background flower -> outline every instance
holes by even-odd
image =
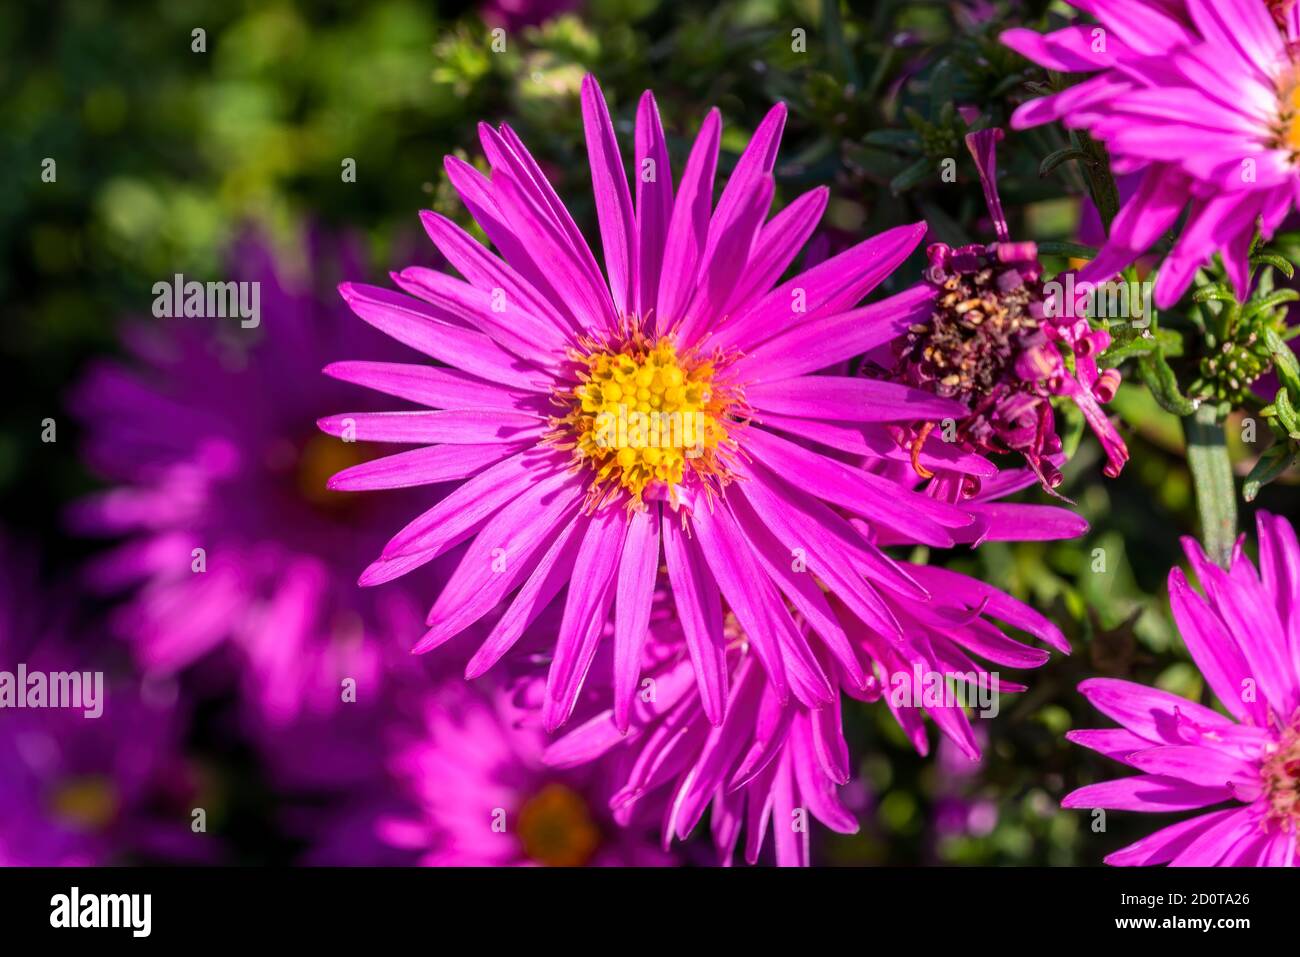
[[[78,866],[168,861],[211,863],[219,856],[210,838],[191,831],[192,809],[200,805],[201,776],[183,754],[184,706],[177,707],[174,688],[147,684],[119,667],[103,650],[73,638],[70,608],[37,579],[34,556],[0,536],[0,669],[14,682],[20,666],[48,681],[52,672],[80,672],[79,680],[96,681],[85,673],[100,672],[94,718],[82,707],[15,708],[11,701],[0,716],[0,866]],[[26,697],[27,687],[10,689]]]
[[[130,640],[143,667],[153,674],[172,675],[219,649],[233,652],[241,691],[260,719],[278,726],[340,705],[345,680],[357,683],[362,697],[376,693],[398,642],[418,625],[418,612],[401,588],[355,595],[348,552],[364,529],[363,513],[382,524],[388,501],[357,513],[354,503],[324,489],[324,481],[351,450],[312,434],[310,423],[335,390],[330,382],[304,381],[303,373],[338,338],[366,333],[336,320],[336,310],[319,296],[334,268],[360,268],[354,252],[312,233],[297,273],[264,242],[250,235],[233,252],[229,280],[260,285],[261,322],[247,329],[233,320],[171,318],[168,326],[133,326],[128,333],[136,362],[96,364],[74,392],[71,405],[86,425],[86,458],[117,486],[81,501],[71,510],[72,527],[83,533],[126,537],[126,541],[92,560],[86,578],[94,589],[126,598],[112,618],[116,632]],[[220,670],[211,666],[201,673],[209,679]]]
[[[1184,540],[1188,559],[1200,582],[1202,595],[1193,590],[1179,567],[1169,573],[1172,608],[1189,652],[1227,715],[1161,690],[1114,679],[1091,679],[1079,688],[1096,708],[1122,725],[1121,729],[1074,731],[1069,739],[1137,769],[1138,775],[1083,787],[1066,796],[1062,806],[1165,813],[1180,811],[1204,812],[1165,827],[1105,858],[1115,865],[1236,866],[1295,866],[1300,820],[1300,624],[1295,617],[1300,611],[1300,550],[1293,527],[1282,518],[1261,512],[1256,519],[1260,554],[1258,569],[1239,549],[1227,571],[1210,563],[1195,540]]]
[[[1160,268],[1155,293],[1160,308],[1171,307],[1188,287],[1196,270],[1219,253],[1240,298],[1247,296],[1250,245],[1257,226],[1270,239],[1297,201],[1300,179],[1295,163],[1297,133],[1293,131],[1298,76],[1290,45],[1300,36],[1294,11],[1278,27],[1265,0],[1215,4],[1198,1],[1172,4],[1151,0],[1130,3],[1079,3],[1074,5],[1096,16],[1101,26],[1078,24],[1044,35],[1023,28],[1006,32],[1003,41],[1041,66],[1066,73],[1097,73],[1082,84],[1021,106],[1011,121],[1020,129],[1059,119],[1071,128],[1085,129],[1108,145],[1117,174],[1144,173],[1143,180],[1116,219],[1100,255],[1081,271],[1080,278],[1095,282],[1108,279],[1153,247],[1190,206],[1188,221]]]
[[[520,710],[503,688],[489,684],[469,685],[455,680],[431,687],[413,698],[415,728],[397,732],[389,765],[408,807],[378,819],[376,832],[392,846],[413,852],[424,865],[483,866],[652,866],[670,864],[674,859],[646,839],[644,822],[614,819],[607,806],[611,789],[605,768],[589,767],[574,771],[555,771],[542,762],[545,736],[537,725],[535,708]]]

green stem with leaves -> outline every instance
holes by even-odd
[[[1200,405],[1193,414],[1183,419],[1187,443],[1187,457],[1193,481],[1205,549],[1211,560],[1226,568],[1229,564],[1237,533],[1236,491],[1223,423],[1220,419],[1218,406],[1207,402]]]

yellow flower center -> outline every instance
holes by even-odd
[[[1295,78],[1288,90],[1284,88],[1280,98],[1281,130],[1280,138],[1282,147],[1288,149],[1294,154],[1300,155],[1300,78]]]
[[[308,504],[324,511],[344,511],[356,502],[356,497],[326,488],[328,480],[337,473],[367,460],[362,445],[323,434],[313,434],[300,446],[286,438],[279,439],[269,444],[263,454],[263,462],[268,469],[292,482],[292,492]]]
[[[549,783],[524,804],[519,813],[518,825],[519,835],[525,853],[532,861],[549,866],[568,867],[581,866],[589,861],[599,847],[600,832],[590,815],[586,802],[578,793],[560,783]]]
[[[597,508],[620,489],[630,493],[632,506],[638,508],[648,488],[660,485],[675,502],[675,490],[692,474],[724,484],[730,477],[720,458],[725,449],[735,447],[726,430],[740,402],[732,390],[715,385],[715,361],[679,355],[672,337],[663,337],[652,343],[636,334],[620,349],[595,349],[575,356],[579,384],[559,400],[570,412],[556,422],[551,438],[560,447],[573,447],[575,458],[591,467],[596,475],[588,505]]]
[[[118,811],[118,798],[112,781],[101,775],[89,775],[69,779],[59,785],[51,796],[50,805],[54,815],[67,824],[81,831],[100,831],[113,821]]]

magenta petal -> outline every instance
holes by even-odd
[[[1225,860],[1238,844],[1258,834],[1259,824],[1246,809],[1238,809],[1216,819],[1169,862],[1172,867],[1211,867],[1224,863],[1229,865],[1234,862]]]
[[[720,600],[718,588],[695,544],[680,528],[680,515],[665,508],[662,519],[662,539],[669,576],[681,623],[695,669],[703,707],[710,722],[715,725],[722,723],[725,710],[727,680]]]
[[[1035,63],[1048,69],[1068,73],[1089,73],[1112,66],[1127,50],[1117,38],[1109,38],[1101,51],[1095,50],[1094,25],[1080,25],[1069,27],[1044,35],[1032,30],[1021,28],[1007,30],[1000,35],[1001,42]]]
[[[660,332],[666,331],[681,315],[693,290],[700,258],[706,241],[717,162],[721,127],[720,115],[715,108],[706,116],[689,156],[676,196],[669,224],[657,301],[657,324]]]
[[[528,413],[477,409],[470,410],[355,413],[331,416],[320,420],[317,424],[322,431],[330,435],[344,437],[345,441],[358,441],[387,443],[510,444],[534,442],[543,435],[547,427],[538,417]]]
[[[343,283],[340,292],[354,313],[383,332],[425,354],[487,381],[531,391],[544,391],[548,385],[548,377],[541,371],[508,352],[483,333],[448,321],[445,313],[439,314],[435,308],[410,297],[381,288],[362,284]]]
[[[555,653],[547,678],[543,722],[548,733],[563,724],[571,714],[604,630],[615,588],[615,579],[627,532],[627,522],[621,509],[609,506],[593,516],[582,540],[573,570],[559,635],[556,640]]]
[[[433,408],[450,410],[493,409],[508,411],[525,411],[539,401],[537,395],[507,389],[457,370],[401,363],[362,361],[344,361],[330,364],[322,371],[328,376]]]
[[[960,403],[897,383],[861,378],[834,376],[802,376],[777,382],[759,383],[746,388],[746,398],[759,412],[847,422],[905,421],[919,419],[963,418],[968,411]]]
[[[587,148],[609,283],[616,311],[621,315],[629,313],[635,299],[637,284],[637,227],[626,176],[617,140],[602,91],[594,77],[589,74],[582,80],[581,103]]]
[[[932,286],[919,285],[880,302],[852,311],[815,320],[798,326],[766,341],[740,358],[728,372],[737,378],[749,382],[769,382],[787,379],[828,368],[893,340],[913,324],[929,317],[936,294]]]
[[[1079,691],[1101,712],[1153,743],[1184,744],[1178,725],[1178,715],[1183,715],[1200,724],[1211,728],[1232,726],[1232,721],[1199,704],[1166,692],[1127,681],[1101,678],[1086,680],[1079,685]]]
[[[1147,773],[1172,778],[1207,787],[1229,787],[1240,800],[1253,800],[1260,790],[1258,761],[1247,761],[1208,747],[1175,745],[1143,749],[1129,755],[1126,762]]]
[[[531,573],[489,635],[467,665],[465,675],[467,679],[477,678],[487,671],[508,652],[569,580],[575,564],[579,546],[584,537],[588,522],[587,517],[579,516],[562,529],[541,558],[536,563]]]
[[[1062,800],[1062,807],[1088,809],[1101,808],[1159,813],[1198,809],[1228,800],[1232,795],[1227,787],[1208,787],[1189,784],[1173,779],[1142,775],[1130,777],[1087,786],[1073,791]]]
[[[509,297],[504,290],[484,291],[444,273],[422,267],[409,267],[390,276],[400,288],[434,306],[447,315],[479,329],[512,353],[541,368],[553,371],[569,342],[567,331],[550,319],[539,318]]]
[[[418,653],[438,646],[476,622],[494,608],[525,574],[535,553],[546,545],[554,529],[564,527],[575,513],[582,494],[580,488],[562,479],[537,483],[496,513],[477,535],[439,595],[425,622],[431,627],[414,649]]]
[[[493,200],[494,217],[490,217],[480,208],[471,203],[470,210],[509,262],[518,262],[527,269],[527,277],[488,250],[452,221],[433,211],[421,211],[421,220],[430,238],[452,266],[477,288],[490,293],[499,288],[509,302],[518,303],[521,309],[533,315],[549,317],[559,328],[571,331],[577,329],[577,322],[565,308],[562,312],[555,304],[558,294],[542,292],[550,288],[548,279],[537,267],[509,226],[503,222]],[[455,171],[463,169],[466,175],[475,177],[491,188],[480,172],[450,156],[445,164],[455,183]]]
[[[923,222],[895,228],[870,238],[838,255],[790,279],[722,326],[711,341],[718,348],[744,345],[748,350],[791,327],[852,309],[916,248],[927,230]]]
[[[1213,691],[1228,711],[1241,720],[1253,719],[1262,726],[1267,723],[1267,703],[1257,700],[1250,702],[1244,701],[1242,692],[1251,674],[1246,663],[1220,619],[1190,587],[1182,570],[1177,568],[1171,570],[1168,580],[1171,609],[1188,650]]]
[[[567,462],[563,457],[553,453],[540,455],[530,449],[511,457],[489,468],[463,484],[396,534],[384,549],[383,558],[390,559],[416,552],[431,550],[441,553],[475,532],[493,514],[527,488],[553,474],[564,472]]]
[[[779,587],[791,604],[804,618],[822,641],[845,675],[859,688],[865,683],[866,677],[845,632],[820,588],[807,573],[793,571],[790,554],[764,525],[749,503],[742,496],[734,496],[728,503],[739,534],[748,542],[764,571]]]
[[[829,197],[829,189],[818,187],[800,196],[779,212],[761,228],[753,246],[745,272],[740,278],[724,310],[724,314],[736,314],[750,306],[757,298],[766,294],[790,266],[819,223]]]
[[[1163,828],[1106,857],[1106,863],[1115,866],[1149,866],[1167,863],[1178,855],[1216,823],[1228,815],[1236,813],[1235,808],[1202,815]]]
[[[327,488],[339,491],[357,491],[411,487],[468,478],[512,453],[509,445],[493,444],[489,445],[441,445],[424,447],[380,458],[341,471],[328,479]]]
[[[651,91],[645,91],[638,106],[635,134],[635,156],[636,210],[638,234],[638,293],[636,305],[637,312],[643,316],[657,315],[656,306],[669,223],[673,208],[673,182],[669,155],[656,101]]]
[[[640,674],[641,654],[647,636],[655,582],[659,563],[660,505],[652,502],[647,508],[633,512],[629,519],[627,538],[619,565],[615,612],[614,678],[614,716],[617,729],[625,732],[628,728],[637,681]]]
[[[777,695],[784,696],[791,684],[800,684],[796,691],[802,700],[820,703],[830,700],[832,690],[807,649],[787,667],[781,646],[788,641],[802,642],[774,587],[757,563],[749,547],[736,537],[728,515],[720,507],[712,514],[701,512],[694,517],[693,528],[698,537],[700,550],[712,571],[723,595],[745,633],[750,638]]]
[[[882,477],[818,454],[759,428],[751,428],[746,437],[747,446],[768,466],[780,474],[799,475],[804,489],[819,498],[902,533],[911,541],[942,545],[952,541],[944,529],[960,529],[972,524],[971,515],[963,509],[905,489]]]
[[[833,780],[827,776],[816,756],[816,748],[813,741],[812,719],[806,715],[797,720],[792,732],[790,748],[794,773],[800,796],[812,815],[836,832],[843,834],[855,834],[859,829],[858,822],[838,798]]]
[[[1150,749],[1150,742],[1125,729],[1101,729],[1097,730],[1071,730],[1064,736],[1071,742],[1098,752],[1112,759],[1126,763],[1128,756],[1137,751]]]

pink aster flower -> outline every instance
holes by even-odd
[[[886,342],[930,314],[935,293],[924,285],[864,307],[857,305],[917,246],[923,224],[892,229],[779,283],[819,220],[828,193],[813,189],[769,220],[775,158],[786,109],[777,105],[759,126],[713,205],[721,120],[710,112],[674,185],[654,97],[647,91],[637,108],[631,191],[612,123],[595,79],[586,78],[581,99],[605,264],[604,272],[528,150],[508,126],[479,128],[491,176],[451,156],[445,163],[451,182],[501,255],[489,251],[443,215],[422,213],[430,237],[464,279],[417,267],[393,275],[405,294],[349,283],[340,290],[358,316],[443,365],[347,361],[328,366],[327,374],[409,400],[425,409],[332,416],[320,424],[329,434],[419,446],[334,476],[332,488],[363,489],[459,480],[460,486],[396,534],[360,580],[366,586],[394,579],[468,541],[467,553],[431,609],[419,651],[436,647],[505,605],[465,673],[476,678],[502,658],[553,600],[563,603],[542,712],[552,730],[569,718],[613,618],[612,707],[618,727],[628,727],[658,568],[664,561],[707,721],[722,723],[731,681],[721,599],[738,615],[778,696],[816,709],[835,699],[834,680],[786,609],[787,600],[805,616],[853,683],[864,687],[868,677],[829,609],[828,592],[876,634],[901,641],[907,629],[895,606],[929,601],[930,585],[882,551],[882,541],[937,544],[1034,532],[1026,512],[960,509],[860,466],[902,455],[885,426],[967,414],[960,402],[900,383],[819,372]],[[915,455],[923,463],[967,456],[935,435]]]
[[[1113,398],[1120,381],[1117,369],[1099,370],[1096,358],[1111,342],[1107,331],[1092,328],[1084,315],[1066,317],[1048,303],[1034,242],[1012,242],[997,188],[996,145],[1003,135],[999,128],[970,133],[966,140],[979,174],[998,241],[954,249],[940,242],[928,247],[929,266],[924,277],[934,297],[931,314],[910,326],[866,366],[868,374],[886,377],[962,403],[965,411],[945,428],[933,418],[890,428],[900,445],[914,452],[913,466],[920,476],[967,472],[966,481],[951,484],[958,498],[978,487],[978,476],[953,463],[933,470],[919,459],[925,440],[938,426],[950,444],[977,454],[1016,453],[1022,456],[1049,491],[1062,482],[1057,463],[1062,449],[1051,401],[1059,397],[1075,402],[1099,440],[1107,457],[1106,475],[1116,477],[1129,456],[1124,442],[1100,406]]]
[[[1300,146],[1300,77],[1293,45],[1300,36],[1300,13],[1293,4],[1277,22],[1265,0],[1072,0],[1074,6],[1096,17],[1101,25],[1079,24],[1045,35],[1021,28],[1005,32],[1002,41],[1046,69],[1095,75],[1082,83],[1019,107],[1011,122],[1020,129],[1060,119],[1069,128],[1084,129],[1107,144],[1115,173],[1143,175],[1136,192],[1123,206],[1097,259],[1079,273],[1081,281],[1105,281],[1143,254],[1188,210],[1186,226],[1159,270],[1154,297],[1161,308],[1173,305],[1187,288],[1196,270],[1219,252],[1239,297],[1247,295],[1248,250],[1256,228],[1268,239],[1300,196],[1300,171],[1296,159]]]
[[[515,706],[504,689],[474,686],[457,681],[430,688],[418,699],[416,728],[403,731],[389,765],[409,808],[379,817],[377,834],[391,846],[417,854],[421,864],[432,866],[560,866],[665,865],[673,860],[631,829],[616,823],[607,809],[609,792],[604,771],[598,766],[563,772],[543,764],[544,734],[529,719],[537,714]]]
[[[863,624],[839,601],[828,610],[858,668],[846,669],[803,617],[796,615],[800,633],[836,686],[833,698],[817,708],[808,707],[769,681],[755,633],[741,626],[742,614],[727,616],[729,699],[725,720],[716,727],[708,720],[681,636],[682,627],[665,602],[657,604],[645,650],[648,665],[626,733],[611,710],[598,708],[603,695],[593,695],[592,714],[546,749],[547,763],[569,769],[596,760],[619,759],[618,788],[610,802],[616,819],[627,820],[649,801],[662,806],[664,847],[691,834],[708,810],[712,837],[720,862],[729,865],[744,831],[744,859],[757,863],[770,828],[778,866],[809,864],[813,818],[838,833],[856,833],[859,824],[837,793],[850,780],[850,756],[842,732],[841,695],[869,703],[883,700],[919,754],[928,754],[927,715],[969,762],[981,756],[975,730],[965,707],[983,688],[988,702],[1026,687],[999,674],[996,667],[1033,668],[1047,661],[1048,652],[1008,637],[992,622],[999,619],[1067,653],[1069,648],[1061,632],[1032,609],[976,580],[934,566],[909,566],[907,570],[944,599],[925,602],[891,601],[890,611],[903,623],[903,638],[884,637]],[[960,698],[935,684],[926,692],[923,675],[964,683],[968,696]],[[750,574],[742,564],[733,575]]]
[[[357,460],[354,447],[331,441],[311,428],[315,418],[339,401],[338,385],[320,377],[319,364],[340,348],[383,348],[390,343],[370,330],[330,319],[338,300],[322,297],[334,268],[361,269],[356,252],[313,235],[305,246],[306,272],[293,270],[260,241],[248,236],[235,248],[227,280],[260,283],[261,321],[255,329],[217,318],[156,318],[127,329],[128,362],[104,361],[92,367],[70,401],[85,428],[89,465],[114,484],[74,507],[70,523],[80,532],[124,539],[92,563],[87,576],[92,588],[125,598],[111,620],[114,630],[131,641],[139,662],[152,675],[172,675],[216,651],[234,664],[255,720],[275,726],[331,712],[343,699],[343,680],[355,680],[360,702],[375,694],[384,669],[385,648],[419,624],[419,612],[401,588],[357,596],[347,550],[398,503],[363,503],[323,489],[327,475]],[[205,668],[199,678],[208,679],[220,669]]]
[[[1227,715],[1178,696],[1126,681],[1099,678],[1083,682],[1079,689],[1095,707],[1124,727],[1070,732],[1069,739],[1139,770],[1137,775],[1082,787],[1061,802],[1068,808],[1107,808],[1155,813],[1198,811],[1197,815],[1164,828],[1105,858],[1113,865],[1296,866],[1300,814],[1300,549],[1293,528],[1281,517],[1258,513],[1259,569],[1243,554],[1240,541],[1227,571],[1211,563],[1192,539],[1183,543],[1204,595],[1192,589],[1181,569],[1174,568],[1168,577],[1172,609],[1189,652]]]
[[[67,605],[45,590],[32,572],[30,559],[0,537],[0,669],[16,684],[21,665],[28,684],[9,689],[26,697],[37,673],[46,684],[53,673],[78,673],[95,700],[95,708],[55,707],[48,697],[40,708],[19,707],[10,699],[0,713],[0,866],[92,866],[138,862],[206,862],[216,857],[209,838],[191,832],[190,810],[201,803],[196,798],[197,779],[181,750],[184,721],[164,690],[104,669],[103,657],[87,653],[94,645],[74,640],[66,615],[49,611]],[[99,692],[94,692],[96,671],[100,676]]]

